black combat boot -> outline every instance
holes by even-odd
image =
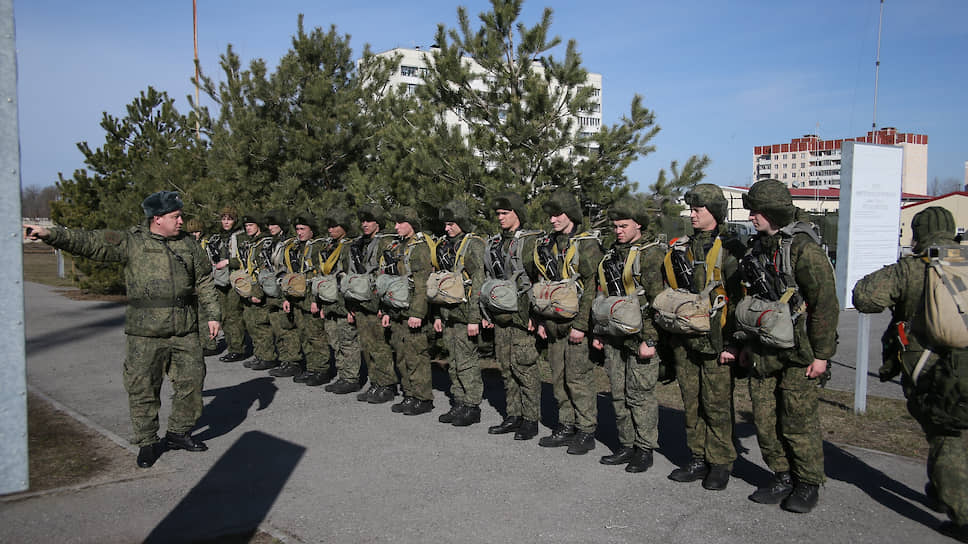
[[[257,371],[263,370],[267,370],[275,368],[281,364],[277,361],[267,361],[257,357],[249,368]]]
[[[409,416],[415,416],[431,412],[434,407],[433,400],[419,400],[413,397],[413,403],[404,409],[403,414]]]
[[[334,383],[326,386],[326,390],[335,394],[348,394],[359,390],[361,385],[357,382],[353,382],[340,378]]]
[[[367,402],[371,404],[382,404],[391,401],[396,395],[396,386],[379,386],[369,397]]]
[[[180,433],[167,432],[165,439],[166,445],[168,449],[180,449],[195,452],[207,451],[207,445],[191,436],[189,432],[178,434]]]
[[[219,356],[219,361],[226,363],[232,363],[244,360],[247,357],[242,353],[234,352],[230,352],[220,357]]]
[[[357,395],[356,399],[361,402],[368,402],[371,396],[375,393],[379,386],[371,383],[370,387],[365,391]]]
[[[507,416],[499,425],[488,427],[488,434],[504,434],[516,431],[520,426],[523,420],[522,416]]]
[[[464,427],[480,422],[481,412],[479,406],[463,405],[461,411],[453,418],[452,425],[458,427]]]
[[[594,432],[577,431],[567,449],[567,453],[573,455],[583,455],[595,448],[596,444]]]
[[[764,486],[759,488],[752,494],[748,497],[751,501],[763,504],[777,504],[790,495],[793,490],[793,486],[790,473],[787,471],[775,473],[771,480]]]
[[[727,487],[731,471],[729,465],[725,464],[720,465],[716,464],[711,464],[708,473],[702,482],[703,489],[712,490],[723,490]]]
[[[628,463],[633,458],[634,449],[631,447],[622,446],[616,451],[613,454],[604,456],[600,458],[600,463],[606,465],[619,465]]]
[[[636,446],[631,460],[626,466],[625,471],[631,473],[638,473],[647,471],[653,464],[653,450],[640,448]]]
[[[293,383],[305,383],[307,379],[308,379],[316,372],[306,369],[308,370],[303,370],[299,373],[293,376]]]
[[[141,468],[148,468],[152,466],[160,456],[164,448],[160,441],[149,445],[140,447],[137,459],[137,465]]]
[[[532,421],[524,419],[523,418],[514,436],[514,440],[529,440],[535,437],[538,432],[538,425],[537,421]]]
[[[206,357],[217,355],[222,352],[222,349],[221,349],[217,347],[215,348],[203,348],[203,356]]]
[[[674,481],[681,482],[691,482],[705,478],[710,468],[703,458],[699,457],[693,457],[688,464],[675,470],[669,474],[668,478]]]
[[[791,494],[781,503],[781,507],[785,510],[797,513],[809,513],[817,505],[819,497],[819,485],[797,482]]]
[[[268,374],[274,377],[291,377],[296,376],[302,373],[302,369],[298,363],[292,362],[283,362],[281,365],[269,371]]]
[[[391,406],[391,412],[396,413],[403,413],[414,403],[419,402],[414,398],[409,396],[405,396],[401,401],[396,403]]]
[[[442,414],[438,417],[438,421],[442,423],[452,423],[457,414],[461,411],[464,405],[458,401],[454,401],[451,406],[450,410]]]
[[[554,430],[551,435],[540,438],[538,442],[539,446],[546,447],[554,447],[569,446],[576,435],[576,428],[572,425],[559,424]]]
[[[326,383],[330,380],[329,374],[325,372],[310,371],[308,377],[302,382],[307,386],[314,387],[322,385]]]

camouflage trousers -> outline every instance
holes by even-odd
[[[467,333],[467,324],[456,322],[446,322],[443,331],[443,340],[448,352],[448,371],[451,381],[451,393],[454,401],[466,405],[477,406],[481,403],[483,395],[483,383],[481,374],[478,345],[480,335],[471,337]]]
[[[805,377],[805,367],[787,366],[781,370],[764,378],[750,377],[749,387],[758,441],[764,460],[770,469],[775,472],[790,471],[803,483],[819,485],[825,481],[823,451],[819,417],[818,380]]]
[[[929,444],[927,467],[928,477],[936,492],[938,501],[944,506],[950,519],[958,525],[968,525],[968,435],[964,431],[956,433],[940,431],[929,425],[922,425],[926,432],[926,438]]]
[[[504,380],[507,407],[505,415],[522,417],[529,421],[538,421],[540,414],[541,382],[537,361],[538,355],[533,334],[523,329],[512,326],[506,327],[494,326],[494,343],[495,357],[500,366]]]
[[[307,370],[326,374],[330,367],[330,351],[329,342],[324,320],[318,316],[300,308],[292,307],[292,313],[299,336],[301,350],[304,355]]]
[[[606,339],[604,348],[605,369],[609,378],[613,406],[616,417],[616,424],[619,443],[625,447],[637,446],[641,449],[658,449],[658,405],[655,393],[659,365],[657,359],[642,360],[627,347],[622,345],[622,339]]]
[[[268,361],[276,360],[272,329],[269,320],[269,310],[264,303],[254,303],[249,300],[243,300],[243,314],[245,327],[251,339],[253,348],[253,354],[260,359]]]
[[[382,386],[393,386],[398,382],[394,369],[392,355],[387,338],[387,330],[383,328],[378,315],[358,309],[355,313],[355,321],[358,334],[360,348],[366,365],[371,385]]]
[[[334,356],[338,377],[352,383],[359,383],[361,363],[360,344],[356,326],[347,320],[345,314],[335,314],[325,313],[325,326],[330,347]]]
[[[159,421],[158,414],[161,404],[160,393],[164,376],[168,375],[173,390],[171,411],[167,427],[169,432],[181,434],[192,430],[203,410],[202,392],[206,369],[198,334],[192,333],[187,335],[161,338],[127,336],[126,356],[123,367],[123,382],[128,395],[130,415],[133,431],[132,443],[140,447],[158,442]]]
[[[737,455],[733,441],[734,420],[732,366],[718,364],[718,355],[704,353],[690,349],[679,342],[672,341],[672,352],[675,360],[676,374],[684,406],[685,430],[687,446],[695,458],[703,458],[710,464],[731,466]]]
[[[399,374],[403,396],[412,397],[422,401],[433,400],[432,375],[427,334],[424,326],[416,328],[409,327],[405,317],[401,322],[391,319],[389,327],[390,333],[389,342],[396,359],[396,367]]]
[[[269,319],[274,347],[279,360],[285,362],[294,362],[302,360],[302,352],[300,344],[300,333],[297,328],[293,314],[297,311],[294,307],[289,313],[283,311],[281,307],[281,301],[276,299],[270,301],[269,310]]]
[[[557,403],[559,424],[577,427],[580,431],[594,433],[597,426],[597,394],[593,382],[594,365],[589,358],[589,342],[585,338],[578,344],[569,341],[570,323],[557,323],[549,322],[544,325],[547,332],[548,350],[547,354],[550,367],[553,391]]]
[[[245,336],[246,332],[243,315],[243,307],[241,298],[235,290],[230,287],[226,288],[218,287],[217,292],[222,314],[222,328],[224,332],[228,351],[234,353],[245,353]]]

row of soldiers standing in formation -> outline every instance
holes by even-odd
[[[694,234],[664,244],[646,236],[650,215],[630,198],[607,211],[616,242],[604,249],[596,232],[583,229],[580,205],[569,191],[557,191],[542,208],[550,222],[549,232],[528,229],[525,203],[514,192],[494,196],[489,203],[502,231],[491,237],[478,236],[466,207],[454,201],[438,210],[445,231],[438,239],[421,232],[421,219],[413,208],[401,207],[388,215],[377,205],[362,205],[354,216],[342,208],[331,209],[318,220],[306,212],[286,221],[280,212],[240,215],[232,206],[220,210],[221,232],[202,238],[216,271],[227,349],[222,362],[244,361],[246,366],[313,386],[329,382],[331,359],[338,378],[324,389],[340,395],[360,391],[361,362],[365,363],[370,386],[356,397],[368,403],[392,402],[400,385],[403,398],[391,410],[411,416],[433,410],[428,332],[442,333],[451,381],[451,408],[438,419],[459,427],[480,422],[483,391],[478,351],[482,329],[493,329],[495,356],[503,375],[508,409],[502,422],[487,431],[529,441],[537,435],[541,387],[536,340],[545,340],[559,418],[556,428],[537,442],[543,447],[566,447],[569,454],[583,455],[594,448],[598,415],[591,350],[603,350],[621,447],[599,460],[606,465],[624,465],[628,473],[648,470],[658,443],[658,409],[655,394],[661,359],[675,370],[683,400],[689,461],[668,476],[678,482],[698,481],[708,490],[726,489],[735,457],[733,402],[734,371],[747,371],[759,446],[773,475],[749,499],[807,513],[816,505],[824,475],[817,386],[835,349],[839,307],[830,263],[813,229],[802,218],[783,182],[768,180],[755,183],[743,200],[757,233],[748,246],[726,233],[727,201],[718,185],[699,184],[686,194]],[[246,360],[243,339],[249,333],[255,357]],[[387,219],[393,219],[395,234],[383,232]],[[201,225],[188,221],[185,231],[202,231]],[[295,228],[295,238],[284,235],[289,223]],[[362,233],[351,238],[358,223]]]

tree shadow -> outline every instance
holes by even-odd
[[[205,541],[226,535],[242,539],[253,536],[266,517],[305,452],[306,448],[257,431],[251,431],[244,434],[212,467],[208,472],[152,531],[146,539],[146,543],[192,542]]]
[[[253,404],[258,403],[257,410],[263,410],[271,404],[278,389],[272,377],[260,377],[233,386],[202,391],[203,397],[213,397],[212,401],[207,404],[195,428],[206,428],[195,437],[201,440],[209,440],[224,435],[238,427],[247,417],[249,409]]]
[[[117,330],[124,325],[125,318],[122,314],[87,323],[82,325],[72,326],[55,330],[36,336],[30,336],[26,339],[25,350],[28,356],[36,355],[43,352],[61,345],[68,344],[83,338],[89,338],[96,335]]]

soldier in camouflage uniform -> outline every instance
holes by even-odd
[[[742,295],[738,262],[746,251],[739,240],[725,235],[727,202],[720,187],[712,184],[699,184],[685,194],[685,202],[689,205],[693,234],[684,240],[673,241],[672,247],[665,257],[671,264],[666,270],[667,286],[684,288],[694,293],[702,293],[710,281],[720,282],[709,294],[711,305],[724,295],[726,304],[710,316],[710,333],[694,335],[672,333],[668,335],[668,348],[674,359],[677,378],[684,406],[686,440],[692,459],[685,465],[673,471],[668,477],[674,481],[691,482],[702,479],[702,486],[709,490],[724,490],[727,486],[736,452],[733,442],[733,383],[731,362],[739,350],[726,344],[732,332],[733,308]]]
[[[324,262],[323,249],[330,240],[314,237],[318,228],[316,218],[307,212],[295,215],[291,221],[297,236],[287,243],[284,249],[283,262],[287,274],[302,274],[306,288],[302,296],[288,295],[283,303],[283,312],[291,314],[299,334],[300,346],[305,358],[306,369],[293,376],[293,381],[311,386],[319,386],[328,381],[330,374],[330,352],[328,335],[323,320],[318,317],[319,307],[311,290],[311,280],[320,274]]]
[[[591,309],[597,282],[597,268],[603,255],[597,232],[590,233],[581,230],[582,218],[580,205],[572,193],[561,188],[542,206],[550,221],[553,232],[541,238],[535,249],[534,258],[541,279],[548,281],[560,281],[567,278],[575,278],[580,287],[578,314],[571,319],[540,317],[537,322],[537,335],[548,342],[547,356],[551,369],[552,385],[558,409],[558,423],[552,434],[541,438],[538,443],[543,447],[556,447],[567,446],[567,453],[581,456],[594,448],[597,423],[597,392],[593,380],[594,365],[591,361],[586,334],[589,330]]]
[[[325,387],[326,391],[338,394],[347,394],[360,390],[360,379],[361,359],[360,344],[356,326],[347,320],[347,311],[345,303],[341,297],[334,302],[319,302],[320,317],[325,320],[328,340],[334,357],[338,377],[337,381]],[[351,255],[351,246],[355,239],[349,237],[348,232],[353,230],[354,222],[353,217],[345,208],[335,207],[326,215],[325,222],[330,237],[328,243],[323,247],[321,257],[324,262],[321,274],[335,274],[342,281],[350,267]]]
[[[483,388],[478,349],[481,319],[479,301],[481,287],[484,277],[484,240],[473,233],[474,226],[466,206],[458,201],[453,201],[440,209],[439,218],[444,224],[446,237],[442,239],[436,249],[437,269],[458,273],[460,280],[465,282],[466,301],[452,304],[436,304],[438,315],[434,322],[434,331],[443,334],[443,340],[448,352],[448,370],[451,381],[452,406],[450,410],[438,418],[440,422],[462,427],[480,422],[480,405],[483,395]]]
[[[818,502],[819,487],[824,481],[824,463],[818,408],[818,386],[836,349],[836,332],[839,314],[833,271],[824,249],[804,232],[780,232],[784,228],[796,226],[797,209],[785,184],[777,180],[762,180],[755,183],[743,199],[744,207],[750,210],[750,218],[758,234],[750,240],[750,250],[744,258],[770,275],[770,281],[786,288],[795,287],[806,306],[795,321],[795,348],[783,349],[766,346],[755,337],[747,339],[739,358],[740,364],[750,367],[750,391],[759,445],[766,464],[775,473],[771,481],[749,496],[755,503],[780,504],[786,510],[801,513],[810,512]],[[780,262],[785,239],[792,239],[789,265]],[[745,261],[742,265],[745,283],[752,284]],[[780,279],[780,271],[789,267],[793,278]]]
[[[496,214],[502,232],[488,240],[486,278],[510,280],[515,272],[513,265],[517,254],[521,255],[523,275],[517,279],[520,294],[518,298],[517,311],[508,313],[498,313],[485,307],[487,313],[482,320],[482,327],[494,328],[495,357],[501,368],[505,386],[507,410],[503,423],[488,428],[489,434],[502,434],[514,432],[514,440],[528,440],[537,436],[540,411],[541,382],[537,360],[538,356],[533,335],[534,327],[530,312],[530,304],[527,291],[521,288],[522,284],[530,285],[530,278],[536,273],[533,260],[533,253],[540,231],[526,231],[521,227],[527,218],[525,207],[520,195],[508,192],[495,196],[491,205]]]
[[[212,284],[211,267],[208,257],[198,243],[180,231],[182,202],[176,192],[162,191],[148,196],[142,204],[147,223],[122,232],[110,230],[88,231],[54,227],[48,229],[32,225],[28,226],[28,237],[43,240],[51,246],[96,260],[123,263],[128,302],[125,319],[127,350],[123,373],[134,434],[133,443],[140,447],[137,462],[139,467],[146,468],[152,466],[165,447],[193,451],[204,451],[208,448],[189,434],[203,411],[202,390],[206,371],[198,329],[198,311],[203,314],[208,329],[201,333],[213,339],[219,331],[218,299]],[[173,389],[172,408],[164,444],[158,438],[161,385],[167,372]]]
[[[230,363],[245,360],[245,339],[246,333],[244,321],[242,300],[230,284],[216,285],[223,317],[222,325],[227,346],[227,353],[218,358],[221,362]],[[214,265],[216,269],[233,269],[238,266],[238,237],[244,235],[244,230],[237,228],[238,210],[233,206],[224,206],[219,213],[221,232],[208,237],[206,248],[210,254],[219,256]]]
[[[207,250],[209,237],[204,236],[204,226],[200,220],[196,218],[192,218],[184,223],[182,230],[187,233],[201,245],[203,249]],[[219,354],[217,338],[209,338],[203,335],[200,339],[203,346],[203,356],[206,357]],[[198,330],[201,331],[207,327],[206,322],[201,321],[205,317],[199,312],[199,323]],[[211,261],[211,254],[209,254],[210,259]]]
[[[930,447],[927,464],[929,483],[926,488],[927,496],[951,518],[938,529],[943,533],[964,542],[968,542],[968,433],[932,420],[929,409],[921,404],[912,376],[915,367],[925,352],[928,341],[920,331],[912,327],[912,322],[924,306],[925,257],[927,248],[932,246],[953,245],[955,225],[951,212],[941,207],[929,207],[913,217],[914,255],[903,257],[895,264],[883,268],[866,276],[855,285],[853,292],[853,303],[859,312],[878,313],[889,307],[892,312],[892,321],[884,335],[884,364],[878,373],[882,381],[887,381],[900,374],[910,413],[921,424]],[[925,368],[942,360],[968,357],[968,349],[932,349],[933,354],[927,357]]]
[[[393,274],[407,278],[411,297],[406,308],[401,308],[388,304],[387,296],[381,299],[381,324],[390,331],[389,341],[396,358],[396,367],[400,377],[403,399],[391,407],[393,412],[412,416],[430,412],[433,408],[433,394],[427,332],[428,305],[426,290],[428,277],[432,269],[429,247],[424,234],[420,230],[420,219],[412,207],[403,207],[394,211],[393,216],[397,237],[388,247],[381,262],[381,274]]]
[[[245,325],[252,342],[254,358],[242,363],[248,368],[262,370],[274,368],[279,364],[276,358],[272,329],[269,320],[269,313],[264,294],[242,298],[243,314]],[[245,270],[253,282],[257,281],[259,270],[272,268],[271,255],[273,240],[271,234],[262,230],[265,217],[249,212],[240,218],[246,233],[237,237],[238,251],[233,268]]]
[[[609,380],[620,448],[612,454],[601,457],[600,462],[606,465],[626,465],[625,471],[632,473],[644,472],[653,465],[653,450],[658,447],[658,405],[655,393],[658,376],[658,364],[656,350],[659,334],[652,320],[650,302],[663,288],[662,263],[666,247],[659,242],[651,243],[643,239],[643,229],[649,224],[649,217],[643,208],[630,200],[616,204],[608,213],[608,218],[612,221],[617,239],[602,259],[598,289],[605,296],[625,296],[637,292],[642,310],[642,327],[640,332],[624,336],[596,335],[591,345],[597,349],[604,349],[606,370]],[[634,275],[635,266],[629,262],[634,247],[638,264],[638,276]]]
[[[393,364],[392,354],[387,339],[387,331],[382,327],[379,311],[379,301],[374,297],[364,302],[344,298],[348,321],[356,325],[362,354],[367,367],[371,387],[357,395],[357,400],[374,404],[389,402],[395,397],[397,379]],[[369,204],[361,207],[358,212],[362,234],[350,246],[347,274],[374,274],[379,267],[379,260],[392,240],[392,235],[379,232],[386,221],[386,213],[380,205]]]
[[[264,300],[267,309],[275,349],[279,363],[278,368],[272,368],[268,373],[275,377],[293,377],[302,373],[303,369],[300,363],[302,356],[299,331],[296,325],[294,312],[284,309],[285,298],[280,291],[277,296],[266,293]],[[267,229],[272,236],[271,267],[274,281],[287,271],[283,257],[286,247],[295,242],[295,238],[289,236],[285,229],[289,222],[283,210],[271,210],[265,214]],[[256,369],[257,364],[249,368]]]

